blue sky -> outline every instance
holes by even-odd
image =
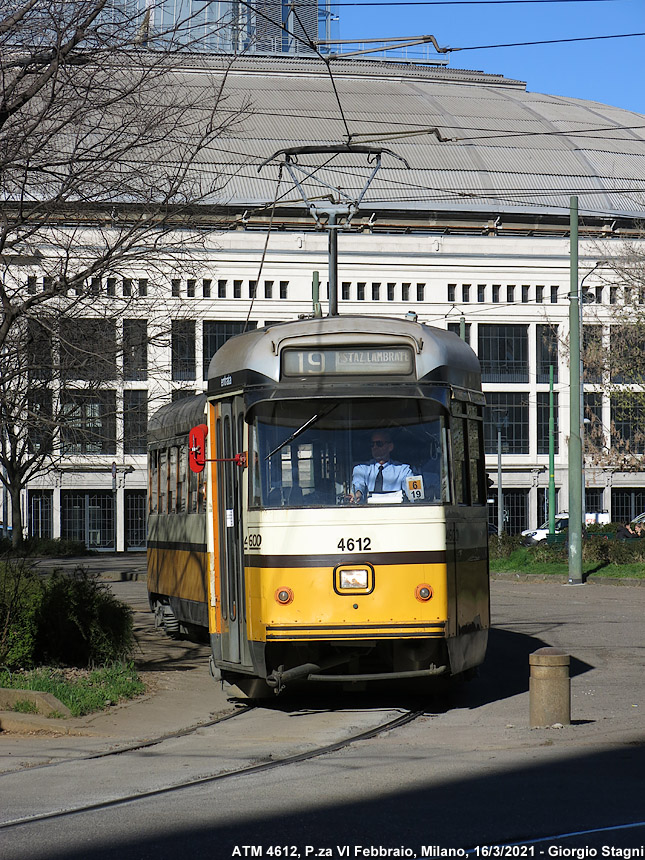
[[[441,46],[460,47],[641,32],[645,32],[645,0],[583,0],[579,2],[425,6],[404,6],[396,2],[386,6],[339,7],[340,38],[376,38],[433,34]],[[645,36],[563,44],[460,51],[450,55],[449,67],[484,71],[526,81],[527,90],[592,100],[629,109],[645,115]]]

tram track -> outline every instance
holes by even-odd
[[[306,751],[252,764],[239,768],[194,777],[151,789],[133,792],[104,800],[25,816],[0,823],[0,830],[7,830],[54,819],[61,819],[85,813],[98,811],[172,793],[229,779],[257,774],[277,768],[310,760],[342,749],[360,741],[368,740],[406,725],[427,713],[424,709],[405,712],[393,719],[333,742]],[[165,738],[134,745],[130,747],[75,759],[75,762],[103,757],[115,756],[147,746],[153,745],[174,737],[186,736],[192,730],[188,730]],[[227,716],[228,720],[253,710],[253,706]],[[213,721],[214,725],[224,720]],[[193,730],[206,727],[202,725]]]

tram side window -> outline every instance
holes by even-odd
[[[199,482],[199,475],[202,473],[197,473],[190,471],[189,475],[188,490],[188,513],[198,513]]]
[[[157,513],[158,509],[158,450],[151,450],[149,456],[149,513]]]
[[[483,451],[483,422],[476,417],[477,407],[473,404],[468,404],[468,417],[467,421],[468,433],[468,455],[470,471],[470,479],[471,501],[472,505],[482,505],[486,503],[486,493],[484,476]]]
[[[452,452],[453,468],[455,491],[455,500],[456,504],[469,504],[468,490],[467,451],[466,420],[460,415],[455,415],[454,411],[451,420],[451,430]],[[461,404],[457,404],[458,408],[461,409]]]
[[[168,452],[162,449],[159,453],[158,467],[159,469],[159,499],[158,510],[159,514],[167,512],[168,467]]]
[[[181,445],[178,449],[178,473],[176,499],[176,504],[175,509],[177,513],[185,513],[187,508],[187,478],[188,456],[186,445]]]
[[[177,482],[177,471],[178,467],[177,448],[174,446],[169,449],[168,458],[168,485],[167,508],[167,513],[174,513],[175,509]]]
[[[465,404],[457,402],[452,406],[451,427],[453,469],[455,488],[455,500],[457,504],[472,505],[484,504],[486,500],[482,441],[483,437],[483,427],[476,404]]]

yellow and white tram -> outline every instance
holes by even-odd
[[[277,692],[296,680],[360,681],[459,674],[480,664],[485,656],[489,619],[488,539],[482,421],[483,398],[477,357],[456,335],[408,320],[336,316],[277,324],[232,338],[216,354],[210,364],[207,393],[162,408],[151,418],[149,430],[149,485],[148,586],[151,606],[166,631],[209,631],[214,674],[254,695],[271,688]]]

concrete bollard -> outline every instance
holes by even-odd
[[[571,721],[571,703],[569,670],[570,656],[560,649],[553,647],[544,647],[529,655],[530,675],[529,696],[530,728],[547,727],[556,724],[569,725]]]

